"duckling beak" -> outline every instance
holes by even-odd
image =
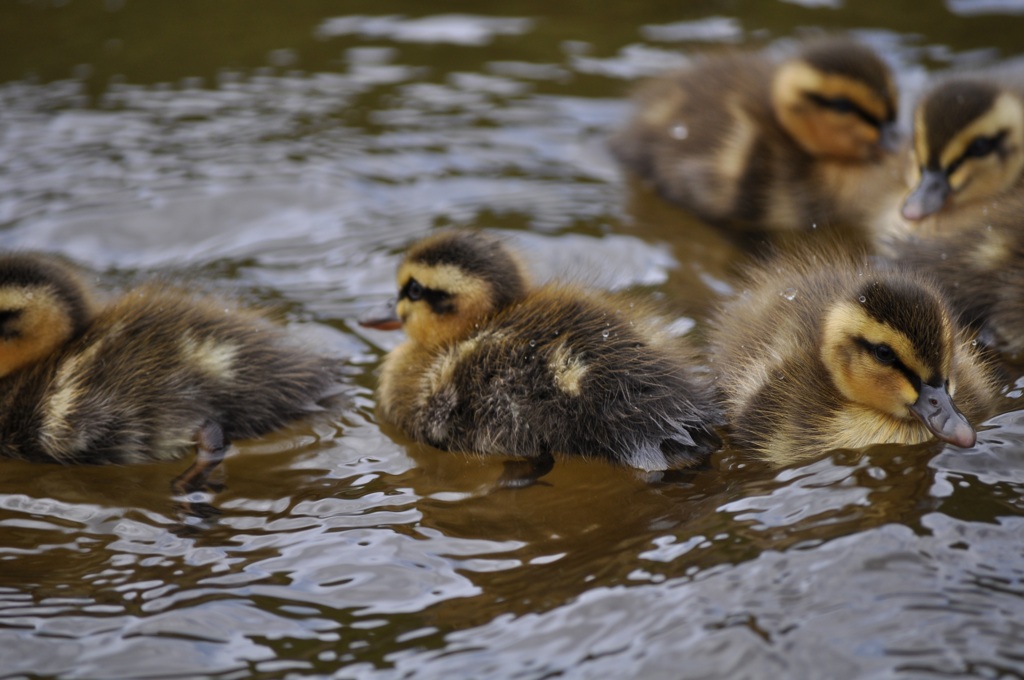
[[[919,184],[906,199],[902,208],[902,216],[909,220],[919,220],[940,210],[951,192],[951,187],[943,171],[934,169],[925,169],[922,174]]]
[[[401,328],[402,324],[400,319],[397,314],[396,308],[397,298],[392,298],[382,305],[367,311],[360,316],[357,321],[361,326],[379,329],[380,330],[397,330]]]
[[[891,122],[882,124],[879,130],[879,147],[883,152],[892,153],[899,151],[902,143],[902,136],[897,126],[894,122]]]
[[[973,447],[976,441],[976,432],[964,416],[956,407],[947,391],[942,387],[934,387],[923,383],[917,401],[910,409],[935,436],[941,440],[963,448]]]

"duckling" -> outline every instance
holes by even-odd
[[[992,368],[975,352],[970,335],[957,327],[944,297],[930,280],[918,274],[877,268],[860,256],[824,249],[790,255],[750,274],[750,289],[724,306],[713,324],[711,345],[735,442],[782,466],[840,448],[856,449],[880,443],[917,444],[937,438],[960,447],[973,447],[977,436],[972,425],[986,414],[997,396]]]
[[[333,361],[304,349],[258,312],[231,308],[222,300],[203,298],[152,284],[140,286],[106,305],[95,305],[87,285],[61,262],[38,253],[0,254],[0,457],[65,464],[131,463],[179,458],[195,446],[198,450],[196,463],[173,483],[176,491],[199,490],[223,457],[231,441],[261,436],[316,409],[314,402],[338,384],[339,372]]]
[[[527,460],[530,468],[522,480],[506,472],[504,486],[524,486],[552,469],[554,453],[600,458],[649,472],[696,466],[721,445],[713,427],[719,419],[710,383],[693,365],[693,354],[685,342],[669,337],[650,320],[641,304],[616,304],[605,296],[558,282],[532,287],[519,260],[497,237],[478,232],[446,231],[427,237],[409,249],[397,272],[398,298],[386,311],[361,318],[362,325],[386,329],[404,328],[408,339],[387,355],[380,374],[379,401],[381,415],[413,439],[447,451],[510,456]]]
[[[896,89],[889,69],[870,48],[846,39],[807,42],[795,56],[781,61],[763,53],[732,53],[701,57],[692,67],[657,78],[637,90],[635,116],[610,142],[612,153],[635,174],[651,183],[659,194],[710,223],[754,230],[783,231],[806,230],[836,222],[854,228],[875,221],[878,196],[887,193],[901,174],[897,156],[888,152],[898,147]]]
[[[993,199],[1011,192],[1020,193],[1024,186],[1024,86],[1013,88],[985,79],[959,77],[940,83],[924,97],[915,110],[913,149],[914,158],[911,169],[911,190],[902,203],[901,216],[911,222],[911,230],[920,232],[954,230],[982,218]]]
[[[986,343],[1012,354],[1024,352],[1024,213],[1024,191],[1018,195],[1004,197],[995,202],[971,224],[936,233],[914,234],[895,242],[895,258],[903,265],[930,275],[940,284],[961,321],[979,330]]]

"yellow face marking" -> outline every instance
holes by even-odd
[[[549,361],[549,368],[552,372],[555,385],[560,390],[572,396],[580,396],[582,381],[590,368],[577,356],[573,356],[564,343],[557,347]]]
[[[493,299],[490,285],[484,280],[467,275],[464,271],[452,265],[426,266],[422,264],[406,262],[399,268],[398,284],[401,291],[411,278],[417,280],[423,287],[446,292],[451,296],[449,300],[453,307],[452,311],[444,314],[437,313],[426,300],[410,300],[406,298],[399,300],[396,310],[406,332],[411,339],[425,346],[434,347],[449,344],[469,335],[477,323],[493,311]]]
[[[823,74],[817,73],[816,87],[809,90],[830,99],[845,97],[853,102],[866,112],[879,120],[885,120],[888,115],[886,103],[865,83],[836,74]]]
[[[843,97],[882,122],[888,117],[886,102],[864,83],[839,75],[822,73],[807,63],[799,60],[793,60],[780,66],[772,84],[772,97],[775,113],[780,123],[800,146],[813,155],[849,160],[868,160],[879,155],[879,129],[852,113],[844,113],[824,108],[806,99],[806,94],[811,93],[830,99]]]
[[[470,293],[478,289],[481,284],[480,279],[471,276],[455,265],[447,264],[428,266],[417,262],[407,263],[401,265],[397,277],[401,286],[410,278],[415,278],[423,287],[446,291],[454,295]]]
[[[862,338],[873,345],[887,344],[893,351],[900,363],[923,380],[931,378],[931,370],[917,355],[910,340],[901,332],[872,318],[860,306],[850,303],[840,303],[832,307],[825,316],[823,325],[821,357],[840,393],[849,401],[871,407],[897,418],[913,419],[907,408],[916,402],[919,395],[904,373],[893,366],[882,364],[856,340]],[[941,369],[946,377],[950,374],[952,359],[952,327],[945,318],[942,327],[936,330],[943,336],[944,355]]]
[[[979,137],[992,137],[1006,131],[1003,145],[1006,150],[1005,158],[998,153],[991,153],[981,157],[964,158],[957,169],[948,176],[956,201],[975,199],[998,194],[1014,184],[1024,171],[1024,106],[1018,98],[1009,93],[1003,93],[998,97],[989,111],[973,121],[953,138],[942,151],[940,158],[941,167],[948,168],[962,156],[973,141]]]
[[[974,139],[980,136],[992,136],[1004,129],[1012,130],[1020,128],[1024,119],[1024,109],[1019,99],[1009,93],[1004,92],[998,96],[990,109],[984,114],[977,118],[955,136],[942,151],[940,158],[941,167],[947,167],[963,154]]]
[[[72,331],[72,325],[65,308],[52,289],[16,287],[0,289],[0,310],[11,311],[20,310],[20,315],[9,322],[8,330],[17,331],[16,336],[0,340],[0,377],[5,376],[21,368],[38,362],[51,354],[68,341]]]

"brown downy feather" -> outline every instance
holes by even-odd
[[[944,233],[908,237],[894,243],[894,254],[899,262],[934,278],[943,289],[962,322],[982,331],[981,336],[1004,351],[1015,354],[1024,353],[1024,195],[1002,197],[975,222]]]
[[[693,466],[721,445],[712,427],[720,421],[709,380],[696,369],[693,352],[683,339],[666,337],[641,305],[619,303],[571,286],[552,284],[533,289],[498,240],[483,233],[445,232],[412,247],[399,270],[400,297],[397,311],[410,338],[388,355],[383,366],[379,393],[381,414],[416,440],[450,451],[532,458],[556,453],[601,458],[647,471]],[[424,251],[444,253],[436,258],[423,258]]]
[[[635,98],[636,112],[631,121],[610,141],[613,152],[626,167],[652,184],[659,194],[711,223],[754,230],[793,231],[834,224],[860,227],[874,222],[879,198],[900,183],[900,166],[895,156],[885,154],[881,145],[890,141],[896,112],[895,89],[887,67],[869,48],[844,39],[808,42],[793,58],[778,61],[763,53],[724,53],[699,57],[693,66],[659,77],[639,87]]]
[[[911,413],[909,405],[919,399],[922,382],[941,390],[948,380],[947,396],[973,426],[989,414],[997,394],[991,369],[976,353],[969,334],[957,328],[943,296],[929,279],[912,273],[874,268],[865,258],[826,249],[785,256],[750,274],[746,290],[726,305],[712,322],[713,357],[735,442],[780,465],[817,456],[834,448],[858,448],[881,443],[911,444],[934,440],[936,435]]]
[[[154,285],[137,288],[95,312],[79,330],[45,354],[0,379],[0,456],[45,462],[70,463],[128,463],[181,457],[194,448],[198,432],[211,422],[226,443],[265,434],[318,408],[315,402],[339,383],[340,375],[335,360],[319,356],[302,347],[257,312],[235,309],[228,303]],[[36,294],[19,313],[5,306],[5,338],[19,335],[18,319],[28,315],[32,306],[76,297],[72,286],[56,297]],[[9,271],[18,258],[31,257],[48,269],[47,258],[40,256],[0,257],[0,307],[11,303]],[[47,291],[51,284],[43,279],[28,285]],[[5,352],[4,342],[0,340],[0,358]]]
[[[910,235],[921,237],[954,233],[986,220],[990,211],[998,210],[1001,201],[1024,195],[1024,77],[1015,83],[979,75],[974,77],[960,76],[947,79],[934,86],[922,99],[915,110],[913,147],[907,170],[908,192],[882,224],[881,235],[896,239]]]

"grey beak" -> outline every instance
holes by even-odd
[[[976,441],[976,434],[972,426],[957,408],[945,388],[922,384],[918,400],[910,409],[935,436],[941,440],[963,448],[973,447]]]
[[[941,210],[947,198],[952,191],[944,171],[933,169],[925,169],[917,186],[905,200],[902,209],[903,218],[916,221]]]
[[[397,315],[396,307],[397,299],[393,298],[382,305],[368,311],[363,314],[358,318],[358,322],[361,326],[375,328],[381,330],[396,330],[401,328],[401,321]]]

